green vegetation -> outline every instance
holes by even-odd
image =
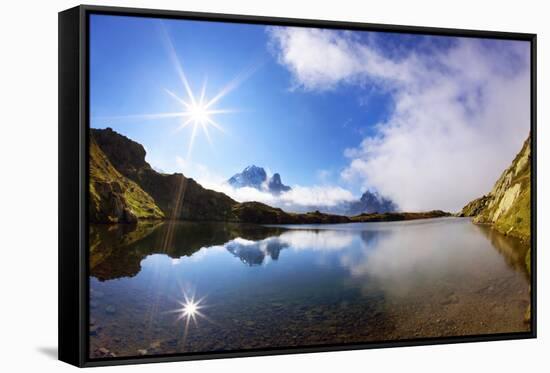
[[[93,271],[95,267],[101,264],[118,250],[124,249],[148,236],[162,225],[164,221],[158,220],[141,220],[136,224],[107,225],[105,224],[91,224],[89,233],[90,251],[90,267]]]
[[[487,195],[473,201],[466,205],[461,212],[461,216],[473,216],[475,223],[490,224],[501,233],[518,238],[526,242],[530,241],[531,212],[530,208],[531,202],[531,161],[530,136],[525,142],[521,150],[515,158],[509,168],[505,170],[495,184],[491,192]]]
[[[126,178],[116,170],[92,138],[90,144],[90,221],[94,223],[132,223],[137,221],[137,219],[161,219],[165,216],[155,203],[155,201],[134,182]]]
[[[464,207],[459,215],[465,217],[472,217],[476,216],[481,213],[486,206],[490,200],[489,196],[486,195],[474,200],[469,203]]]

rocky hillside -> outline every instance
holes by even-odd
[[[165,174],[155,171],[145,160],[146,152],[142,145],[119,134],[108,127],[107,129],[92,129],[92,136],[116,169],[123,175],[136,183],[151,196],[168,219],[224,221],[235,221],[236,219],[231,208],[238,203],[224,194],[210,190],[204,188],[192,179],[180,174]]]
[[[163,219],[164,215],[151,196],[146,193],[139,185],[124,176],[114,168],[109,160],[92,138],[90,142],[90,193],[89,218],[92,223],[105,222],[111,223],[124,222],[134,222],[140,219]]]
[[[530,135],[524,143],[522,148],[513,161],[510,167],[504,171],[488,194],[468,203],[462,210],[460,215],[473,217],[474,223],[490,224],[497,230],[504,234],[518,238],[529,243],[531,235],[530,227],[531,223],[531,158]]]

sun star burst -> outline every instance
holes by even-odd
[[[219,109],[215,108],[216,104],[224,97],[237,88],[255,72],[262,63],[253,64],[232,79],[215,94],[210,98],[206,98],[206,89],[207,81],[205,78],[199,93],[194,92],[191,86],[178,56],[174,45],[164,24],[160,23],[160,28],[163,40],[171,62],[183,88],[184,94],[180,95],[169,89],[165,89],[166,93],[175,100],[181,106],[181,110],[173,112],[165,112],[142,114],[100,117],[93,117],[96,119],[109,120],[113,121],[120,120],[151,120],[177,118],[182,118],[182,120],[176,129],[176,132],[188,127],[190,128],[190,135],[187,150],[187,159],[190,158],[196,138],[200,129],[203,133],[209,143],[212,147],[212,140],[209,129],[213,128],[225,134],[226,130],[216,121],[214,117],[220,114],[232,113],[239,112],[239,110],[229,109]]]
[[[197,329],[199,326],[199,319],[213,324],[218,325],[215,321],[203,313],[203,309],[212,306],[205,303],[206,295],[200,298],[196,298],[194,290],[189,293],[189,292],[182,289],[183,299],[176,301],[180,307],[167,311],[167,313],[172,313],[177,315],[175,322],[183,321],[182,338],[181,342],[184,346],[192,323]]]
[[[188,297],[186,294],[184,297],[184,301],[178,303],[182,306],[174,311],[174,312],[178,313],[178,320],[185,320],[187,326],[191,320],[194,324],[197,325],[197,318],[205,318],[205,316],[200,310],[204,308],[204,303],[203,305],[204,298],[199,299],[197,300],[193,297]]]
[[[229,113],[231,110],[216,109],[211,106],[219,99],[217,94],[213,99],[208,100],[205,96],[206,88],[206,79],[204,82],[201,91],[200,96],[196,97],[183,74],[183,83],[186,88],[187,95],[187,99],[183,99],[170,90],[165,91],[182,106],[182,110],[179,115],[184,119],[177,129],[179,131],[189,126],[191,127],[191,134],[187,152],[187,158],[191,154],[198,129],[201,129],[210,144],[212,145],[212,140],[210,135],[209,128],[212,127],[224,133],[225,131],[222,126],[214,120],[214,116],[218,114]],[[183,72],[179,75],[182,76]]]

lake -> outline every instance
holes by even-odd
[[[530,281],[524,265],[526,246],[487,227],[475,225],[467,218],[441,218],[401,222],[363,223],[330,225],[270,226],[266,227],[240,224],[170,222],[129,225],[90,226],[90,357],[150,355],[317,345],[528,331],[530,326],[523,318],[530,301]]]

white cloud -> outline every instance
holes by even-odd
[[[335,186],[313,186],[307,187],[294,185],[290,191],[275,195],[268,192],[249,187],[235,188],[226,183],[214,183],[200,182],[204,187],[221,192],[240,202],[254,201],[264,203],[274,207],[279,207],[290,212],[300,212],[309,211],[317,208],[338,206],[344,202],[352,201],[356,199],[351,192],[343,188]]]
[[[323,230],[316,231],[308,230],[291,230],[281,234],[278,238],[280,242],[284,243],[297,250],[308,250],[331,251],[336,251],[348,248],[352,245],[355,235],[349,231]]]
[[[390,94],[393,100],[392,110],[387,120],[377,125],[377,134],[363,139],[356,147],[344,151],[350,162],[341,175],[345,181],[360,184],[364,189],[373,188],[392,199],[404,210],[443,209],[456,212],[467,202],[488,192],[501,173],[510,163],[528,134],[530,119],[529,45],[523,42],[475,40],[454,38],[453,44],[447,48],[432,49],[428,52],[412,52],[398,59],[385,56],[373,43],[360,40],[351,33],[338,31],[297,28],[271,28],[269,32],[278,61],[292,73],[294,87],[310,91],[330,91],[343,84],[354,85],[367,92],[374,87]]]
[[[310,90],[326,90],[331,89],[341,83],[349,83],[369,79],[387,80],[394,81],[401,80],[405,81],[410,80],[413,73],[406,64],[399,63],[385,58],[372,49],[363,47],[350,32],[338,32],[327,30],[308,28],[290,28],[274,27],[269,30],[279,62],[287,67],[293,74],[296,86]]]

